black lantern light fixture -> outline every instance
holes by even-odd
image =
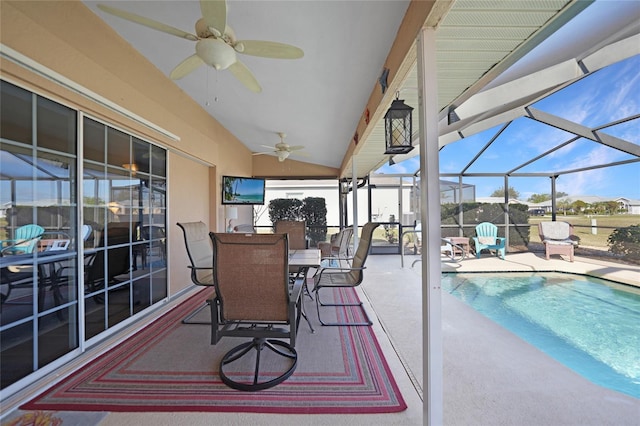
[[[412,114],[413,108],[405,104],[404,101],[399,99],[399,92],[397,92],[396,97],[391,106],[385,115],[385,141],[386,149],[385,154],[405,154],[409,152],[414,148],[412,145]]]

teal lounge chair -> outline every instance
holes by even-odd
[[[498,229],[496,225],[488,222],[484,222],[476,225],[476,237],[473,237],[475,248],[476,258],[480,258],[481,250],[495,250],[497,256],[501,257],[504,261],[506,248],[505,245],[505,239],[497,236]]]
[[[14,239],[10,240],[2,240],[0,243],[1,244],[0,249],[3,255],[8,254],[29,254],[33,252],[38,242],[45,231],[43,227],[33,224],[18,227],[15,232]]]

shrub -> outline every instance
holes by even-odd
[[[310,247],[315,247],[319,241],[326,241],[327,225],[326,218],[327,212],[325,199],[316,197],[308,197],[303,200],[295,199],[275,199],[270,201],[269,206],[269,217],[273,225],[278,221],[284,220],[289,221],[305,221],[307,228],[307,237],[310,241]]]
[[[629,260],[636,261],[640,261],[640,225],[630,225],[632,226],[621,228],[616,228],[609,236],[607,240],[609,247],[609,251],[615,254],[624,256]]]

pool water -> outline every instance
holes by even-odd
[[[596,384],[636,397],[640,399],[640,289],[586,276],[558,273],[465,274],[445,273],[442,277],[442,288],[465,302],[478,311]]]

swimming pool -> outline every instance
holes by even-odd
[[[640,398],[640,289],[590,277],[560,273],[520,273],[482,274],[444,273],[442,277],[442,288],[465,302],[478,311],[596,384]]]

